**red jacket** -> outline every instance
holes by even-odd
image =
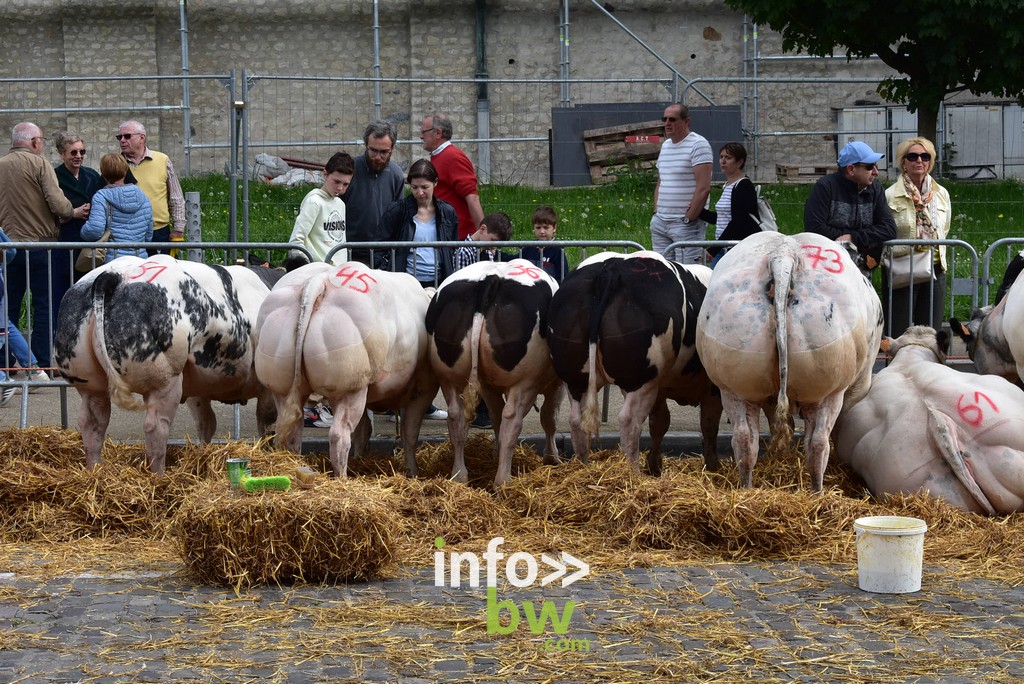
[[[458,148],[451,144],[439,153],[431,157],[431,161],[437,172],[439,179],[434,192],[435,196],[449,203],[455,208],[458,218],[458,236],[461,241],[475,232],[477,228],[470,214],[465,195],[478,194],[477,179],[474,166],[467,156]]]

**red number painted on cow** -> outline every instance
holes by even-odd
[[[530,267],[521,265],[517,265],[508,271],[507,275],[513,277],[521,275],[524,275],[535,281],[540,278],[540,270],[534,267]]]
[[[982,400],[988,404],[994,412],[999,413],[999,409],[992,400],[986,394],[977,391],[973,393],[973,403],[969,403],[965,404],[966,395],[961,395],[958,400],[957,405],[957,410],[959,415],[965,422],[974,427],[979,427],[984,419],[984,413],[981,406]]]
[[[151,283],[161,274],[167,269],[167,266],[150,261],[146,261],[136,267],[126,275],[127,279],[132,280],[137,280],[144,277],[148,272],[154,272],[146,280],[147,283]]]
[[[345,265],[334,275],[341,280],[341,285],[345,286],[354,291],[361,293],[369,293],[370,283],[376,284],[377,280],[367,273],[351,266]],[[354,278],[362,287],[361,289],[351,282]]]
[[[821,268],[828,272],[838,274],[844,272],[844,265],[842,261],[840,253],[836,250],[815,245],[802,245],[801,247],[805,252],[807,257],[811,262],[811,268]],[[825,261],[824,265],[820,264]]]

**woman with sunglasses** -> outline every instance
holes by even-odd
[[[93,196],[104,184],[98,172],[84,165],[87,150],[83,137],[77,134],[65,131],[58,134],[55,139],[55,148],[64,163],[54,166],[59,186],[74,208],[74,214],[72,218],[62,223],[59,228],[59,242],[81,242],[81,229],[89,215]],[[73,271],[71,266],[77,258],[78,251],[60,250],[53,253],[53,261],[55,318],[56,308],[64,293],[71,286]]]
[[[886,199],[897,226],[897,239],[944,239],[949,231],[952,213],[949,193],[931,177],[930,172],[934,168],[936,153],[934,145],[930,140],[920,137],[912,137],[901,142],[896,148],[896,159],[900,173],[897,179],[886,191]],[[889,269],[883,269],[882,298],[887,320],[891,322],[889,336],[896,338],[912,325],[940,326],[943,316],[946,291],[946,261],[945,246],[931,248],[933,277],[922,282],[892,289],[891,312],[889,308]],[[892,249],[893,258],[908,257],[916,247],[898,246]],[[882,264],[887,265],[887,257]]]

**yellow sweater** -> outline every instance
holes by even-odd
[[[159,229],[170,225],[169,197],[167,168],[168,156],[152,149],[148,150],[150,157],[145,157],[136,165],[132,165],[132,173],[137,181],[138,185],[149,199],[152,206],[154,229]]]

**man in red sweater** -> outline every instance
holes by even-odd
[[[431,153],[431,161],[438,175],[438,182],[434,191],[436,196],[454,206],[458,217],[458,234],[460,240],[464,240],[478,229],[483,218],[483,213],[478,193],[475,168],[465,153],[451,143],[453,129],[449,117],[445,114],[436,111],[424,117],[421,134],[424,149]]]

